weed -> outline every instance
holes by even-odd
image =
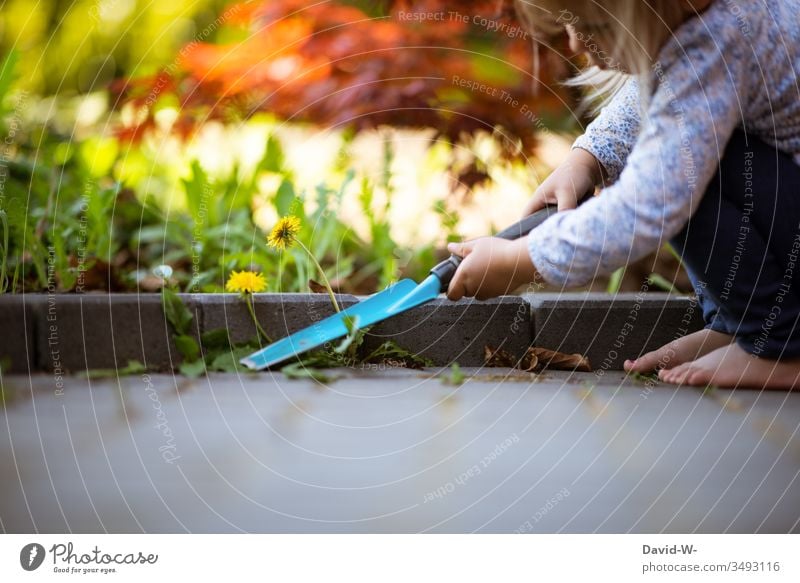
[[[466,380],[466,376],[458,363],[453,363],[450,368],[449,374],[442,376],[442,383],[446,385],[455,386],[459,386],[463,384]]]

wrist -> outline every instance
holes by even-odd
[[[571,162],[585,168],[595,186],[601,186],[607,179],[607,174],[603,165],[591,152],[580,147],[574,147],[571,152]]]
[[[511,257],[512,289],[531,283],[538,283],[542,279],[531,258],[528,250],[527,237],[523,237],[513,242]]]

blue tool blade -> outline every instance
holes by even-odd
[[[255,370],[262,370],[307,351],[321,346],[330,341],[347,335],[346,318],[354,319],[359,328],[367,327],[436,298],[441,290],[441,281],[432,274],[420,284],[408,279],[403,280],[361,302],[278,341],[244,358],[240,362],[249,368]]]

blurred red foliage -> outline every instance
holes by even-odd
[[[116,81],[111,88],[117,104],[131,103],[139,110],[138,123],[119,129],[120,137],[135,140],[154,125],[153,106],[166,94],[179,98],[181,115],[172,129],[185,136],[206,119],[236,120],[260,111],[271,111],[282,119],[310,122],[324,126],[350,126],[357,130],[383,125],[437,128],[440,134],[455,140],[463,132],[501,127],[526,149],[534,143],[537,126],[542,115],[559,115],[568,97],[552,82],[563,75],[563,65],[553,54],[543,52],[539,79],[532,78],[534,42],[516,17],[510,0],[388,0],[383,3],[382,16],[337,0],[315,3],[309,0],[264,0],[231,5],[217,20],[218,25],[241,28],[243,34],[237,42],[222,44],[195,41],[185,46],[174,64],[153,77]]]

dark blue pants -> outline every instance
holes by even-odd
[[[738,344],[748,353],[772,359],[800,357],[800,168],[792,158],[761,141],[738,130],[727,146],[717,174],[705,193],[698,209],[684,229],[671,242],[682,257],[699,299],[708,328],[735,336]]]

